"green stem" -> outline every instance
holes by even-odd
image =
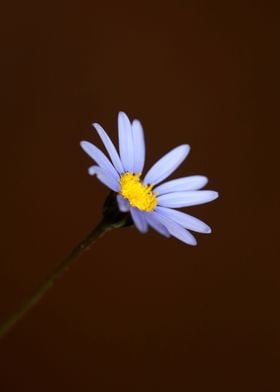
[[[51,287],[56,280],[56,279],[60,277],[79,256],[86,250],[100,237],[107,231],[113,228],[114,226],[107,222],[103,220],[86,236],[86,238],[79,243],[71,252],[65,260],[60,263],[57,267],[38,288],[7,320],[0,325],[0,338],[4,336],[30,309],[34,306]]]

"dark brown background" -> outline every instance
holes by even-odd
[[[194,249],[174,239],[167,240],[153,232],[143,236],[131,228],[110,233],[81,258],[41,302],[0,344],[0,391],[4,392],[28,390],[32,391],[279,391],[279,298],[278,221],[276,215],[279,203],[277,162],[278,148],[273,135],[278,130],[275,112],[278,105],[275,90],[277,66],[274,55],[279,49],[277,34],[277,10],[268,2],[175,1],[171,2],[97,2],[93,1],[72,3],[18,2],[1,11],[1,127],[1,167],[1,211],[0,316],[3,321],[68,252],[99,221],[101,208],[107,189],[86,174],[89,160],[79,147],[79,140],[86,139],[99,143],[90,125],[94,121],[99,121],[116,141],[116,118],[118,110],[125,110],[130,117],[140,117],[145,129],[149,165],[173,146],[187,142],[192,146],[191,155],[175,175],[206,174],[210,179],[209,188],[220,191],[220,200],[188,210],[214,227],[211,236],[198,235],[199,245]]]

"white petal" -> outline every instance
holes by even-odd
[[[180,225],[185,228],[194,231],[201,233],[211,233],[211,228],[206,224],[200,220],[190,215],[180,211],[163,207],[157,207],[156,210],[157,211],[163,215],[173,220]]]
[[[117,171],[121,174],[124,170],[119,156],[114,145],[105,130],[97,123],[92,123],[95,128],[105,147]]]
[[[130,212],[131,210],[131,215],[135,225],[140,232],[145,233],[148,231],[148,225],[143,213],[139,210],[137,208],[131,207]]]
[[[80,144],[82,148],[100,167],[105,169],[109,172],[118,182],[119,176],[116,170],[109,160],[104,154],[101,150],[94,145],[86,141],[82,141]]]
[[[186,229],[181,226],[171,219],[168,218],[155,211],[154,213],[159,219],[162,224],[166,227],[170,234],[183,242],[193,246],[197,245],[197,242],[194,236]]]
[[[216,199],[218,197],[218,193],[214,191],[203,190],[201,191],[196,191],[176,192],[162,195],[157,197],[158,203],[160,206],[174,208],[186,207],[206,203]]]
[[[164,183],[156,187],[153,191],[158,193],[160,195],[173,192],[179,192],[193,190],[197,190],[202,188],[206,185],[208,181],[207,177],[198,175],[194,175],[192,176],[184,177],[172,180]]]
[[[133,168],[134,173],[139,174],[137,173],[142,173],[144,165],[145,159],[145,145],[144,134],[143,129],[141,124],[138,120],[134,120],[132,123],[132,132],[134,148],[134,170]]]
[[[178,167],[184,160],[187,156],[190,150],[190,145],[182,145],[175,148],[162,157],[162,158],[155,163],[145,176],[144,181],[147,184],[156,184],[162,181],[175,171]]]
[[[119,194],[117,196],[117,200],[119,208],[121,212],[128,212],[130,209],[130,205],[127,199],[123,198],[124,197]]]
[[[119,112],[118,119],[118,125],[119,145],[120,155],[124,170],[129,172],[133,172],[134,162],[134,157],[133,142],[132,135],[131,124],[127,116],[124,112]]]

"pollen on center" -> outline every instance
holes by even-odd
[[[137,174],[134,174],[130,172],[127,172],[120,176],[120,193],[124,198],[128,200],[131,206],[136,207],[140,210],[149,212],[153,210],[157,205],[157,201],[156,194],[152,192],[153,185],[146,185],[142,183],[140,179],[141,173]]]

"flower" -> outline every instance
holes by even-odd
[[[181,145],[173,149],[155,163],[142,179],[145,157],[145,145],[143,129],[141,123],[136,119],[131,122],[124,112],[119,112],[118,121],[119,153],[103,128],[98,123],[93,124],[107,151],[110,159],[96,146],[86,141],[81,141],[81,147],[97,164],[89,167],[89,174],[94,175],[109,188],[117,194],[118,207],[121,212],[129,212],[136,227],[141,233],[146,233],[149,226],[166,237],[172,236],[190,245],[196,245],[197,241],[189,230],[201,233],[211,233],[211,228],[200,220],[177,209],[182,207],[186,207],[210,202],[218,197],[218,192],[207,190],[201,190],[208,182],[207,177],[199,175],[178,178],[162,183],[167,177],[171,175],[186,158],[190,150],[190,146],[186,144]]]

